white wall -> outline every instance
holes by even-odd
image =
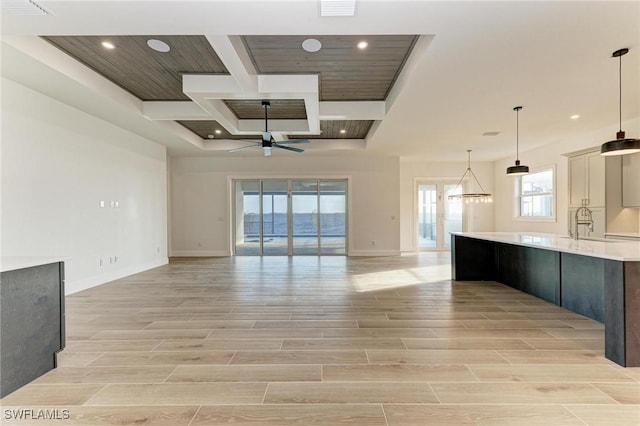
[[[2,78],[1,206],[1,250],[3,256],[67,256],[71,258],[66,264],[66,289],[68,294],[124,276],[167,263],[167,177],[166,148],[9,80]],[[101,199],[107,204],[103,209],[98,206]],[[118,201],[119,207],[110,207],[112,201]]]
[[[303,154],[297,155],[276,152],[269,158],[255,156],[214,158],[198,158],[184,157],[171,159],[171,244],[170,255],[175,256],[230,256],[232,219],[231,212],[230,178],[286,178],[307,177],[330,178],[348,178],[350,182],[349,191],[349,255],[395,255],[400,253],[399,224],[399,159],[390,157],[359,156],[321,157]],[[372,246],[373,239],[377,243]]]
[[[609,140],[614,139],[618,127],[617,125],[595,131],[576,131],[572,137],[560,140],[536,149],[520,153],[519,157],[523,165],[528,165],[531,171],[553,165],[556,169],[556,221],[537,221],[519,220],[515,218],[514,189],[514,177],[509,177],[505,173],[507,167],[513,165],[514,158],[503,159],[495,162],[495,231],[524,231],[563,234],[568,234],[568,197],[569,193],[568,184],[568,160],[565,154],[590,148],[599,149],[600,145]],[[623,128],[626,129],[628,137],[636,137],[640,132],[640,119],[623,122]]]
[[[417,251],[416,206],[416,180],[439,180],[446,179],[457,183],[465,172],[468,162],[433,162],[408,159],[402,159],[400,163],[400,199],[401,221],[401,251]],[[492,204],[464,205],[465,224],[464,231],[493,231],[493,226],[494,205]],[[485,190],[492,193],[494,173],[493,163],[472,161],[471,168]],[[469,190],[479,190],[473,181],[473,187],[466,177],[463,183]]]

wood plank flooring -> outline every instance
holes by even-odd
[[[127,425],[147,424],[160,425],[340,425],[640,425],[640,368],[621,368],[603,357],[604,327],[596,322],[494,282],[451,282],[448,253],[424,253],[390,258],[303,257],[249,257],[173,260],[169,265],[99,286],[67,297],[67,347],[59,356],[61,366],[1,400],[2,424]],[[36,415],[40,409],[67,410],[69,420],[15,419],[20,413]]]

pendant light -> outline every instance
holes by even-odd
[[[524,107],[520,106],[517,106],[512,109],[516,112],[517,119],[516,120],[517,125],[516,126],[516,158],[515,165],[507,168],[506,174],[512,176],[524,175],[529,173],[529,167],[524,165],[520,165],[519,154],[519,112]]]
[[[620,130],[617,132],[615,140],[609,141],[601,145],[601,155],[605,156],[622,155],[631,154],[640,152],[640,139],[634,138],[625,138],[625,133],[622,129],[622,56],[628,53],[630,49],[624,48],[613,52],[612,57],[616,57],[620,58],[619,65],[619,110]]]
[[[474,192],[453,194],[448,196],[448,200],[465,199],[465,203],[492,203],[492,196],[490,193],[486,193],[482,186],[473,172],[470,165],[470,156],[471,150],[469,149],[467,150],[468,156],[468,166],[466,170],[459,181],[454,190],[455,193],[459,187],[462,189],[461,184],[466,175],[469,174],[471,175],[482,192]]]

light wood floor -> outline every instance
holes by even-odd
[[[2,424],[69,425],[115,424],[212,425],[231,423],[235,425],[474,425],[640,425],[640,369],[621,368],[603,357],[603,325],[494,282],[450,282],[449,253],[427,253],[393,258],[301,257],[241,257],[179,261],[67,297],[67,347],[60,357],[60,367],[3,399]],[[7,419],[6,409],[18,407],[66,409],[70,420],[20,422]]]

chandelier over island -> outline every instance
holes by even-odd
[[[470,162],[470,154],[472,150],[468,149],[467,151],[468,155],[468,166],[455,188],[454,192],[458,192],[459,187],[461,190],[459,193],[452,194],[448,196],[448,200],[465,200],[465,203],[492,203],[492,195],[486,192],[471,169]],[[481,192],[462,192],[462,184],[462,183],[468,173],[471,176],[479,188]],[[471,187],[473,187],[473,182],[471,182]]]

